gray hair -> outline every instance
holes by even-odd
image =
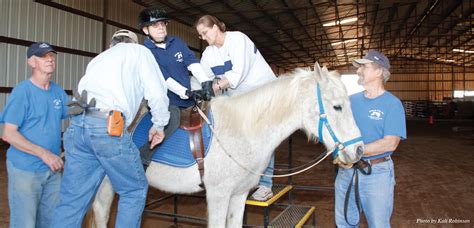
[[[383,81],[385,85],[386,84],[390,78],[391,74],[391,72],[387,69],[382,67],[383,69],[383,74],[382,72],[383,77]]]
[[[374,62],[370,64],[374,65],[377,68],[379,68],[383,70],[382,74],[383,78],[383,83],[386,84],[390,78],[391,74],[391,72],[389,70]]]
[[[110,47],[112,47],[119,43],[134,43],[136,44],[137,42],[131,38],[127,36],[115,36],[117,37],[113,37],[110,44]]]

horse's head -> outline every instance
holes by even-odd
[[[313,73],[316,81],[316,85],[313,89],[316,98],[311,100],[310,109],[306,115],[305,122],[305,129],[319,138],[319,141],[323,143],[328,150],[334,149],[333,156],[335,162],[342,166],[350,167],[362,157],[363,149],[363,144],[360,131],[356,125],[351,109],[349,100],[345,86],[340,79],[340,75],[336,71],[329,72],[326,67],[321,68],[317,62]]]

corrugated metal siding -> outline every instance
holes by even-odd
[[[2,0],[2,4],[6,7],[2,9],[3,18],[1,25],[2,35],[9,37],[26,40],[35,41],[46,41],[54,45],[85,51],[97,53],[101,51],[101,32],[102,26],[100,22],[76,15],[28,0]]]
[[[54,2],[76,9],[95,15],[102,17],[103,11],[103,0],[51,0]]]
[[[57,42],[58,46],[69,47],[69,48],[81,50],[96,53],[102,52],[102,23],[100,22],[66,12],[61,11],[58,15],[58,21],[60,21],[58,25],[58,29],[56,35]]]
[[[140,12],[144,7],[138,4],[137,4],[130,0],[110,0],[106,2],[108,3],[107,7],[107,18],[113,21],[130,26],[135,28],[137,24],[137,19]]]
[[[63,87],[66,90],[75,90],[80,79],[84,75],[87,65],[92,58],[88,57],[62,53],[59,53],[57,57],[57,66],[55,75],[53,78],[53,80]]]
[[[2,43],[0,46],[0,69],[0,73],[2,76],[0,80],[0,86],[5,87],[13,87],[20,82],[27,79],[31,76],[31,70],[27,64],[26,53],[27,47]],[[56,60],[56,72],[53,77],[52,80],[56,82],[66,90],[69,90],[77,87],[78,82],[85,72],[86,67],[91,58],[75,55],[63,53],[58,53]]]
[[[168,34],[171,35],[180,37],[184,42],[188,44],[188,46],[198,49],[200,49],[200,42],[201,42],[198,38],[197,32],[191,27],[187,26],[175,21],[171,21],[168,27]]]
[[[15,45],[5,44],[3,43],[0,47],[1,59],[3,60],[1,69],[2,79],[0,86],[9,87],[13,87],[20,82],[28,78],[28,75],[32,73],[28,68],[26,61],[27,61],[26,54],[27,47]]]
[[[31,0],[0,0],[0,27],[1,35],[18,39],[32,41],[46,41],[57,46],[97,53],[101,51],[101,38],[102,26],[101,22],[96,21],[47,6],[42,4],[36,3]],[[0,43],[0,86],[5,87],[14,87],[20,82],[29,78],[31,74],[31,70],[27,64],[26,53],[27,47],[19,45]],[[57,58],[56,72],[51,79],[67,90],[72,90],[76,88],[79,80],[84,74],[87,64],[92,58],[66,53],[58,53]],[[2,110],[9,95],[10,94],[0,93],[0,110]],[[90,5],[80,4],[80,7],[90,7]],[[73,0],[64,4],[75,4]]]

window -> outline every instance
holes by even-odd
[[[359,78],[357,74],[343,74],[341,77],[342,82],[344,83],[348,92],[348,95],[351,95],[355,93],[363,91],[365,89],[360,85],[357,82]]]
[[[454,98],[459,98],[470,97],[474,97],[474,91],[467,91],[459,90],[455,90],[454,93]]]

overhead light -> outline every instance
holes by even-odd
[[[333,26],[341,24],[345,24],[357,21],[359,19],[356,17],[352,18],[350,18],[342,20],[340,20],[336,21],[323,24],[324,27]]]
[[[331,44],[332,46],[341,45],[339,44],[353,42],[357,41],[357,39],[350,39],[348,40],[343,41],[332,43]]]
[[[448,59],[438,58],[437,59],[437,60],[447,62],[455,62],[455,60]]]
[[[454,49],[451,51],[455,52],[468,53],[472,53],[470,54],[474,53],[474,51],[468,50],[458,49]]]

